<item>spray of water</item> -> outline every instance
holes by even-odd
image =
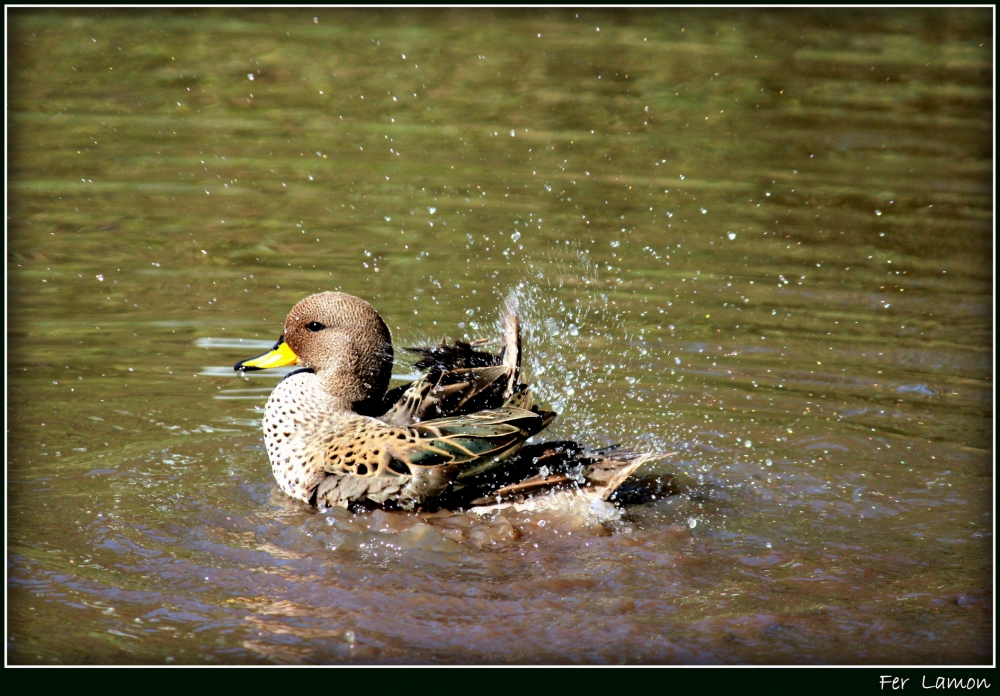
[[[531,263],[525,278],[509,290],[520,305],[525,352],[524,365],[526,377],[537,399],[561,414],[551,429],[553,434],[599,445],[620,443],[650,452],[667,451],[673,438],[669,431],[668,388],[660,383],[656,374],[643,369],[651,357],[649,345],[631,334],[624,311],[617,309],[598,267],[581,249],[575,247],[567,258],[549,259],[543,264]],[[663,417],[650,418],[648,398],[659,393]]]

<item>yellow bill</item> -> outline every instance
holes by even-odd
[[[285,341],[283,335],[271,350],[259,356],[238,362],[233,368],[237,371],[250,371],[298,364],[298,357]]]

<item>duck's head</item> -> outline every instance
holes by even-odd
[[[324,292],[303,299],[291,309],[285,321],[283,333],[273,349],[262,355],[237,363],[234,369],[238,371],[256,370],[295,364],[311,369],[317,376],[328,394],[345,402],[345,406],[362,414],[380,404],[390,380],[394,354],[389,329],[375,309],[364,300],[344,293]]]

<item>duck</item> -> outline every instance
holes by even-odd
[[[620,446],[595,449],[570,440],[537,442],[537,437],[558,415],[533,403],[532,392],[523,375],[521,327],[516,296],[512,295],[501,305],[499,354],[482,349],[487,339],[449,343],[445,337],[438,346],[403,348],[415,357],[419,379],[389,389],[395,355],[390,329],[374,307],[363,299],[341,292],[323,292],[304,298],[289,311],[280,338],[267,353],[235,363],[234,369],[239,373],[293,365],[300,366],[280,381],[268,398],[263,417],[264,442],[274,478],[283,493],[317,508],[430,510],[483,508],[514,503],[558,489],[571,489],[592,499],[608,501],[631,474],[656,455],[641,454]]]

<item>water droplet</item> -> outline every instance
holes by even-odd
[[[727,236],[729,240],[735,240],[737,236],[737,234],[731,231],[727,233]]]
[[[515,231],[511,236],[511,240],[512,242],[516,242],[520,239],[521,235],[519,231]]]

